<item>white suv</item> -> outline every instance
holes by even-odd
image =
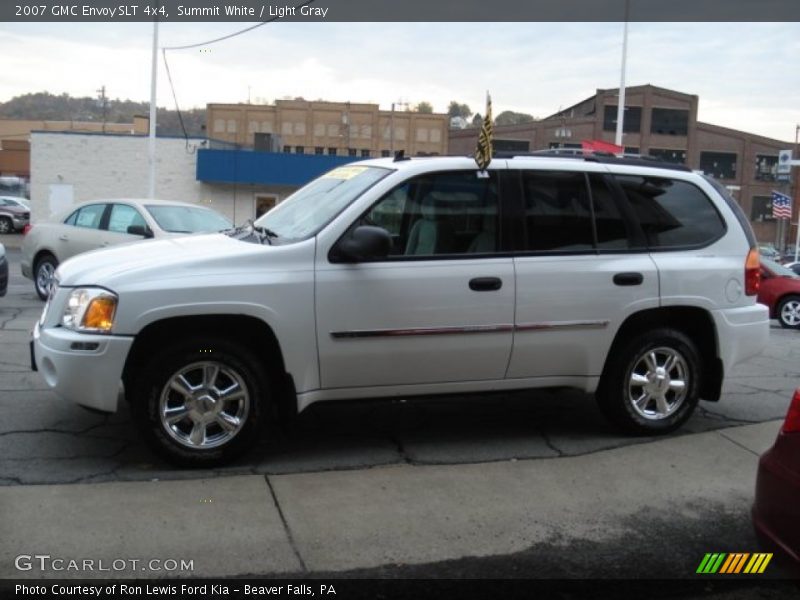
[[[594,393],[606,415],[628,432],[657,434],[672,431],[688,419],[700,399],[719,400],[723,377],[740,361],[760,351],[768,339],[768,312],[755,301],[759,278],[758,252],[753,234],[739,207],[716,182],[678,166],[628,159],[541,156],[496,159],[481,173],[470,158],[378,159],[341,166],[308,184],[253,224],[220,234],[135,244],[85,254],[62,264],[32,341],[32,360],[50,387],[69,400],[100,411],[114,412],[122,390],[146,438],[163,457],[182,465],[217,465],[250,447],[270,419],[325,401],[569,386]]]

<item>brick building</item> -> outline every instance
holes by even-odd
[[[689,166],[714,177],[729,188],[750,218],[757,237],[761,242],[775,242],[777,233],[776,221],[772,218],[770,196],[771,190],[787,191],[789,185],[776,181],[776,167],[780,150],[793,148],[793,143],[697,121],[699,97],[649,85],[626,88],[623,144],[627,152],[650,155]],[[562,147],[580,148],[582,140],[615,141],[618,89],[598,90],[595,95],[539,121],[511,126],[496,126],[494,130],[494,151],[526,151]],[[449,154],[472,154],[477,142],[477,129],[450,130]],[[793,218],[787,241],[793,244],[796,228],[798,208],[795,200]],[[795,195],[800,178],[795,171],[793,175]]]
[[[256,147],[289,153],[356,157],[361,158],[389,156],[402,149],[408,155],[445,155],[448,149],[449,118],[446,114],[380,110],[377,104],[295,100],[277,100],[274,105],[238,104],[208,104],[206,110],[207,134],[210,138],[235,144],[244,147]],[[269,147],[270,138],[280,140],[279,146]]]

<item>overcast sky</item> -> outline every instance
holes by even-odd
[[[622,23],[280,23],[270,24],[234,38],[198,49],[167,52],[180,108],[200,107],[214,102],[270,102],[283,97],[377,103],[387,110],[392,102],[430,102],[436,111],[445,112],[451,99],[467,103],[473,111],[483,113],[485,90],[492,92],[494,114],[509,109],[544,117],[594,94],[596,89],[619,86],[622,37]],[[700,96],[699,120],[794,142],[795,127],[800,121],[800,23],[631,23],[629,30],[627,85],[650,84]],[[0,23],[0,52],[4,62],[0,77],[0,102],[20,94],[43,91],[91,97],[104,84],[109,98],[149,101],[152,24]],[[163,23],[159,31],[159,47],[203,42],[252,25],[228,23]],[[162,60],[159,55],[158,106],[175,108]]]

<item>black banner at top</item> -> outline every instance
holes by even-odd
[[[4,0],[0,5],[0,20],[8,22],[144,22],[156,20],[174,22],[261,22],[275,20],[303,22],[613,22],[626,20],[646,22],[670,21],[693,22],[773,22],[800,21],[800,0],[487,0],[286,0],[279,2],[259,0],[86,0],[77,3],[66,0]]]

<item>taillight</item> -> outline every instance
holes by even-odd
[[[745,267],[745,294],[748,296],[754,296],[758,293],[760,282],[760,256],[757,248],[751,248],[747,256]]]
[[[795,391],[795,392],[783,425],[782,430],[785,433],[795,433],[800,432],[800,388]]]

